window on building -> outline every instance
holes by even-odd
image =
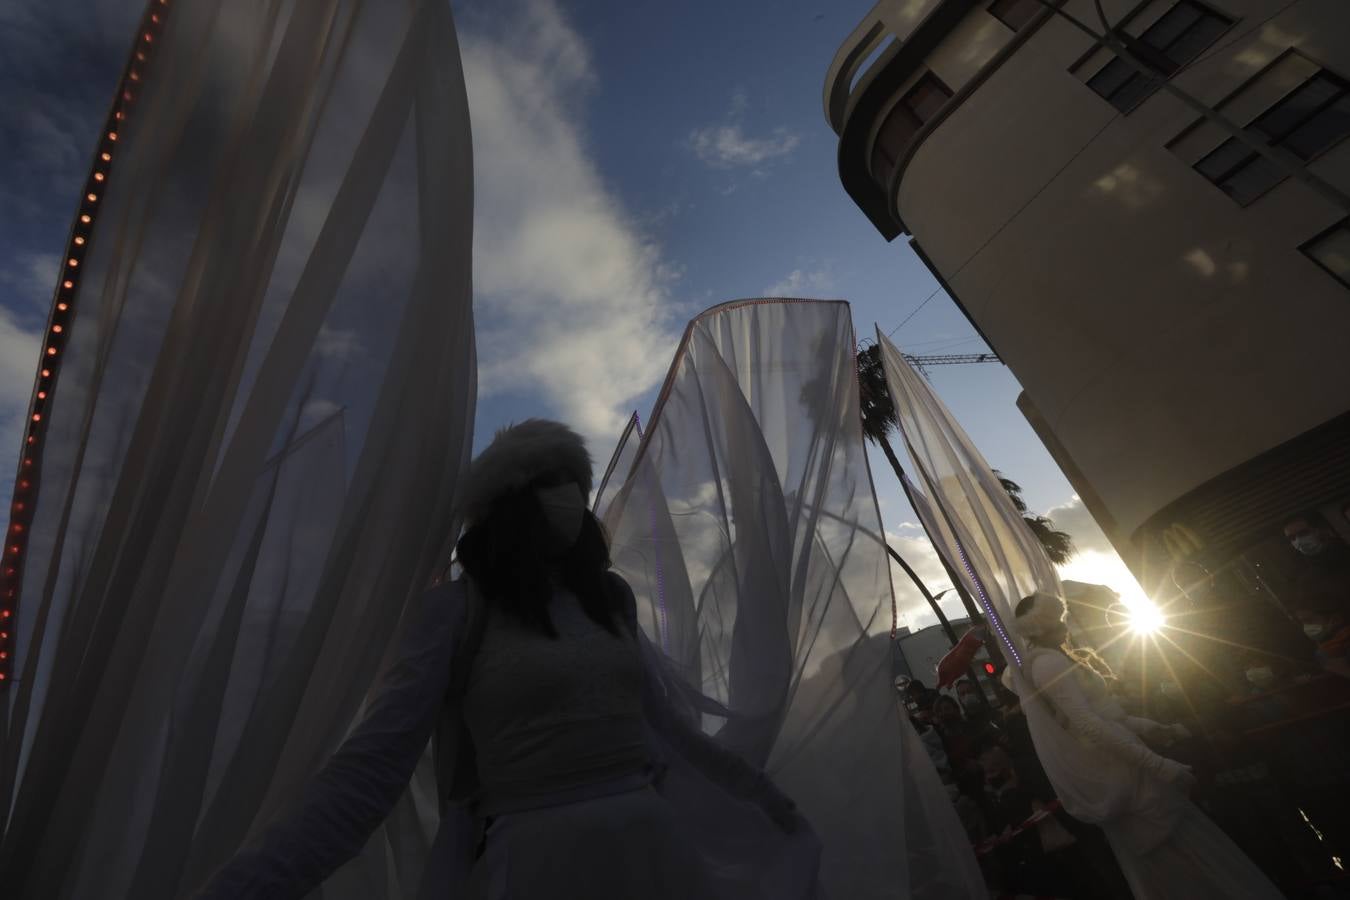
[[[1283,148],[1300,160],[1309,161],[1350,134],[1350,84],[1333,74],[1321,69],[1248,124],[1247,129],[1274,146]],[[1195,169],[1242,205],[1249,203],[1281,181],[1286,176],[1279,168],[1238,139],[1231,137],[1195,165]]]
[[[886,116],[879,129],[871,153],[871,172],[882,185],[888,185],[900,158],[920,128],[935,115],[952,96],[952,92],[931,71],[923,74]]]
[[[1029,23],[1045,6],[1038,0],[995,0],[988,8],[991,15],[997,18],[1015,32],[1019,31]]]
[[[1165,76],[1171,76],[1206,48],[1232,24],[1232,20],[1193,0],[1181,0],[1136,38],[1126,36],[1126,43],[1133,56]],[[1129,113],[1156,89],[1156,82],[1139,72],[1130,62],[1115,56],[1087,81],[1088,86],[1122,112]]]
[[[1346,219],[1301,246],[1301,251],[1343,285],[1350,289],[1350,219]]]

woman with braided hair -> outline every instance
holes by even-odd
[[[1061,727],[1076,741],[1076,750],[1090,766],[1113,777],[1101,789],[1112,797],[1092,798],[1095,809],[1108,811],[1099,820],[1137,900],[1273,900],[1282,896],[1259,869],[1186,797],[1196,781],[1189,767],[1153,751],[1144,740],[1167,732],[1167,725],[1126,714],[1107,687],[1107,666],[1094,651],[1067,647],[1066,606],[1057,596],[1038,592],[1022,599],[1015,608],[1014,628],[1028,642],[1021,673],[1036,694],[1022,701],[1043,702]]]

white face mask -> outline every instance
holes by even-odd
[[[960,700],[961,705],[967,709],[974,709],[980,706],[979,698],[973,694],[968,694],[961,697]]]
[[[1320,554],[1325,548],[1325,543],[1321,537],[1314,533],[1299,535],[1291,540],[1292,546],[1303,555],[1311,557]]]
[[[1246,678],[1253,686],[1260,687],[1266,687],[1273,683],[1275,679],[1273,671],[1269,666],[1255,667],[1246,670]]]
[[[580,536],[586,508],[580,485],[570,483],[554,487],[537,489],[535,494],[550,529],[558,539],[562,549],[569,549],[575,545]]]
[[[1325,631],[1325,625],[1318,623],[1308,623],[1303,625],[1303,630],[1306,636],[1315,640],[1321,637]]]

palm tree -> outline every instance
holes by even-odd
[[[879,345],[864,341],[857,355],[857,367],[862,428],[865,439],[881,447],[898,480],[905,484],[903,469],[889,441],[890,433],[898,427],[898,417],[888,391]]]
[[[1011,499],[1016,509],[1038,540],[1050,560],[1057,565],[1065,564],[1072,556],[1075,551],[1070,534],[1055,529],[1054,522],[1048,517],[1030,514],[1026,502],[1021,496],[1022,488],[1018,483],[1005,477],[998,470],[994,470],[995,475]]]
[[[879,345],[864,341],[857,355],[857,367],[863,437],[881,448],[912,505],[907,478],[889,439],[891,432],[898,427],[898,418],[887,388]],[[957,640],[954,630],[933,595],[911,567],[894,549],[887,545],[888,554],[899,564],[915,584],[937,617],[950,641],[954,644]],[[948,575],[957,589],[972,623],[983,621],[978,611],[955,575],[948,568]],[[943,567],[947,569],[946,560],[942,559]]]
[[[889,441],[890,433],[898,427],[898,417],[887,386],[879,345],[864,341],[859,350],[857,360],[862,426],[865,438],[880,447],[908,495],[907,483],[900,463]],[[1019,484],[994,471],[1018,512],[1041,544],[1050,560],[1057,565],[1067,562],[1074,552],[1071,535],[1056,529],[1052,520],[1044,516],[1030,515]],[[960,591],[974,622],[980,619],[965,592]],[[959,581],[953,577],[953,582],[959,585]]]

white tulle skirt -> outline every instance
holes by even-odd
[[[1107,822],[1103,827],[1136,900],[1281,900],[1284,896],[1220,828],[1192,804],[1186,803],[1186,809],[1171,835],[1146,853],[1131,852],[1113,833],[1112,825]]]
[[[486,850],[473,869],[469,896],[475,900],[633,900],[684,900],[723,897],[694,846],[679,827],[672,808],[653,788],[647,788],[573,803],[505,815],[494,819],[487,833]]]

